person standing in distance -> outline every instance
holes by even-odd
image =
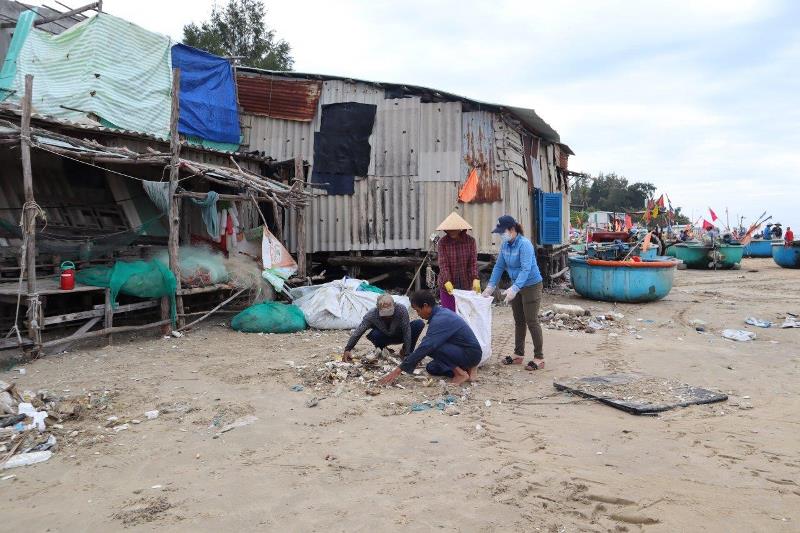
[[[493,296],[498,282],[505,271],[513,281],[511,287],[503,292],[505,303],[511,304],[515,326],[515,346],[513,356],[505,356],[503,364],[523,364],[525,352],[526,329],[530,331],[534,345],[534,359],[527,364],[526,370],[539,370],[545,367],[542,330],[538,317],[542,296],[542,278],[537,262],[534,246],[523,234],[523,228],[512,216],[504,215],[499,218],[497,226],[492,232],[500,235],[502,240],[501,248],[488,285],[482,295],[488,297]]]

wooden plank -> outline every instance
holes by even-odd
[[[306,251],[305,207],[301,205],[296,207],[295,211],[296,221],[297,243],[297,262],[298,266],[297,275],[304,278],[307,274]],[[295,156],[295,182],[292,186],[299,187],[304,191],[305,181],[302,156],[299,154]]]
[[[69,336],[52,342],[57,343],[50,346],[61,346],[59,351],[67,351],[85,334],[100,321],[100,317],[95,317],[85,323],[73,334]]]
[[[180,142],[178,130],[180,81],[180,69],[176,68],[172,72],[172,92],[170,126],[170,149],[171,153],[170,166],[170,177],[169,196],[170,200],[168,250],[169,256],[169,266],[176,279],[176,307],[178,315],[184,314],[183,302],[180,291],[181,287],[179,259],[179,237],[180,217],[179,200],[176,196],[180,161]],[[179,315],[178,320],[178,328],[186,321]]]
[[[11,349],[20,347],[20,346],[15,336],[12,338],[6,338],[0,339],[0,350]],[[26,337],[22,337],[22,347],[30,347],[34,344],[32,340]]]
[[[36,293],[36,254],[35,237],[37,210],[35,203],[32,180],[32,169],[30,152],[31,140],[31,130],[30,123],[31,117],[33,76],[29,74],[25,76],[25,91],[22,103],[21,130],[21,156],[25,202],[23,214],[24,218],[23,228],[25,245],[24,251],[27,277],[28,313],[29,334],[37,347],[41,345],[40,316],[38,295]]]
[[[156,322],[142,325],[115,327],[108,329],[104,329],[86,333],[79,338],[75,338],[74,340],[85,340],[104,336],[109,334],[113,334],[144,330],[170,324],[170,319],[167,319]],[[58,339],[60,340],[48,341],[42,345],[43,348],[47,348],[61,344],[63,344],[64,339]],[[70,339],[75,336],[73,335]]]
[[[232,290],[236,288],[231,286],[225,285],[211,285],[213,286],[180,289],[178,293],[181,295],[191,295],[205,293],[215,292],[225,290]]]
[[[103,307],[104,315],[104,328],[109,329],[113,327],[113,317],[114,313],[113,306],[113,301],[111,297],[111,293],[110,289],[106,289],[105,294],[104,309]],[[107,341],[109,345],[111,344],[113,339],[110,333],[107,338]]]
[[[209,316],[223,307],[248,290],[248,287],[240,290],[235,294],[224,301],[202,316],[194,321],[178,329],[180,331],[188,329],[209,317]]]
[[[47,326],[91,318],[104,316],[105,312],[105,304],[100,304],[95,306],[90,310],[46,317],[42,325]],[[153,300],[144,302],[140,302],[118,306],[116,308],[112,308],[113,314],[117,314],[150,308],[158,307],[160,302]]]

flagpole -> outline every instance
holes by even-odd
[[[729,232],[731,229],[729,223],[729,215],[728,208],[726,205],[726,228]]]

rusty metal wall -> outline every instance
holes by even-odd
[[[239,73],[237,77],[237,86],[239,102],[243,110],[250,114],[261,115],[279,119],[310,122],[316,114],[322,83],[318,81],[290,79],[283,77],[256,75],[251,75]]]
[[[479,203],[488,203],[502,200],[502,190],[500,181],[496,171],[496,153],[494,123],[494,113],[483,111],[462,113],[462,167],[461,174],[464,180],[473,168],[478,171],[478,181],[477,194],[475,201]]]
[[[419,157],[418,174],[413,178],[419,181],[449,181],[454,182],[463,181],[466,176],[462,175],[462,102],[421,103],[419,142]]]

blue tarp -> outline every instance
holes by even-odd
[[[235,83],[232,68],[227,60],[182,44],[177,44],[172,47],[172,68],[180,68],[180,111],[178,129],[181,134],[196,136],[209,141],[238,144],[240,140],[240,132]]]

